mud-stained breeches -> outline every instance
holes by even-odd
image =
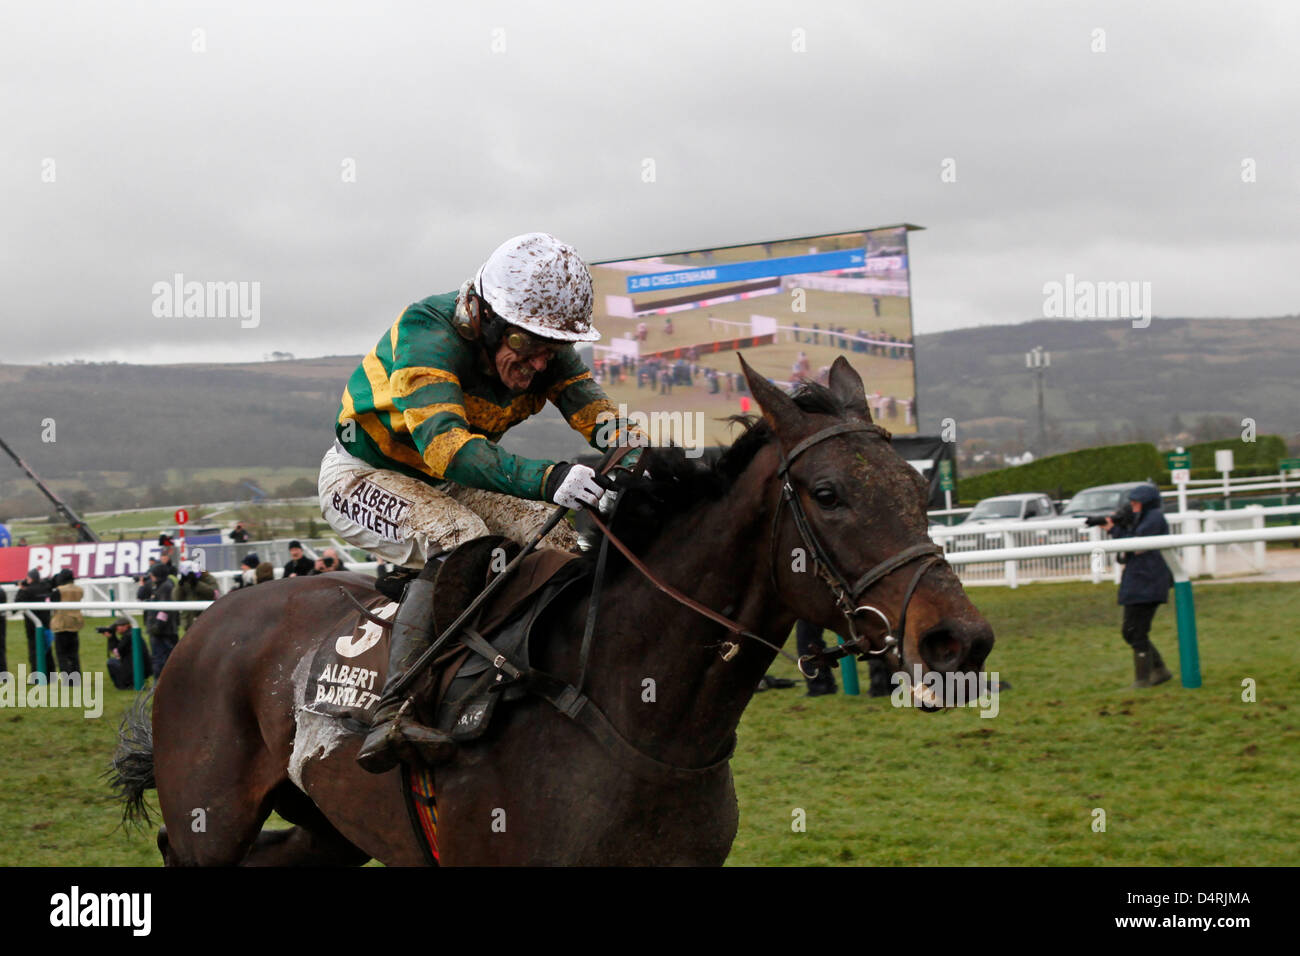
[[[322,459],[318,486],[322,516],[346,543],[365,550],[382,561],[411,568],[422,568],[428,557],[485,534],[503,534],[522,545],[541,528],[555,511],[555,505],[449,483],[437,488],[415,478],[373,466],[350,455],[336,442]],[[571,551],[576,544],[576,533],[568,522],[560,522],[542,541],[539,546]]]

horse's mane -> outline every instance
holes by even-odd
[[[646,448],[642,455],[649,478],[619,480],[622,491],[612,531],[635,553],[640,553],[653,542],[671,518],[684,512],[702,501],[717,501],[728,493],[762,448],[774,440],[772,429],[765,420],[755,415],[734,415],[725,419],[742,428],[739,436],[720,456],[689,458],[682,447]],[[849,413],[843,402],[825,386],[806,382],[791,396],[800,410],[845,418]],[[594,560],[594,548],[587,556]]]

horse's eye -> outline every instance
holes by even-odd
[[[835,492],[830,486],[819,486],[813,490],[813,495],[818,504],[822,507],[828,509],[834,507],[838,502]]]

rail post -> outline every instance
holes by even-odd
[[[132,624],[131,633],[133,679],[134,690],[139,691],[143,689],[145,677],[144,671],[145,648],[140,626]]]
[[[840,659],[841,678],[844,694],[850,696],[859,696],[860,688],[855,658],[851,654]],[[842,636],[837,635],[838,643],[842,645],[846,642]]]
[[[1199,659],[1198,641],[1192,584],[1177,555],[1177,549],[1172,548],[1161,552],[1173,575],[1177,626],[1178,631],[1181,684],[1185,688],[1194,689],[1202,686]]]
[[[52,648],[52,633],[48,627],[37,625],[35,634],[36,666],[37,672],[49,676],[52,670],[48,658]]]

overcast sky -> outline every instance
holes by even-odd
[[[508,235],[550,230],[594,260],[909,222],[927,227],[912,236],[914,317],[918,333],[1042,316],[1044,283],[1065,278],[1150,281],[1155,315],[1248,317],[1300,313],[1300,3],[712,3],[186,3],[7,2],[0,13],[0,273],[4,330],[0,361],[99,360],[162,361],[258,359],[275,349],[302,356],[365,352],[408,302],[455,287]],[[188,280],[260,283],[260,321],[154,316],[154,284],[179,273]],[[946,159],[955,161],[956,182],[941,179]],[[1253,160],[1255,182],[1243,182],[1243,160]],[[653,159],[655,182],[643,182],[644,160]]]

